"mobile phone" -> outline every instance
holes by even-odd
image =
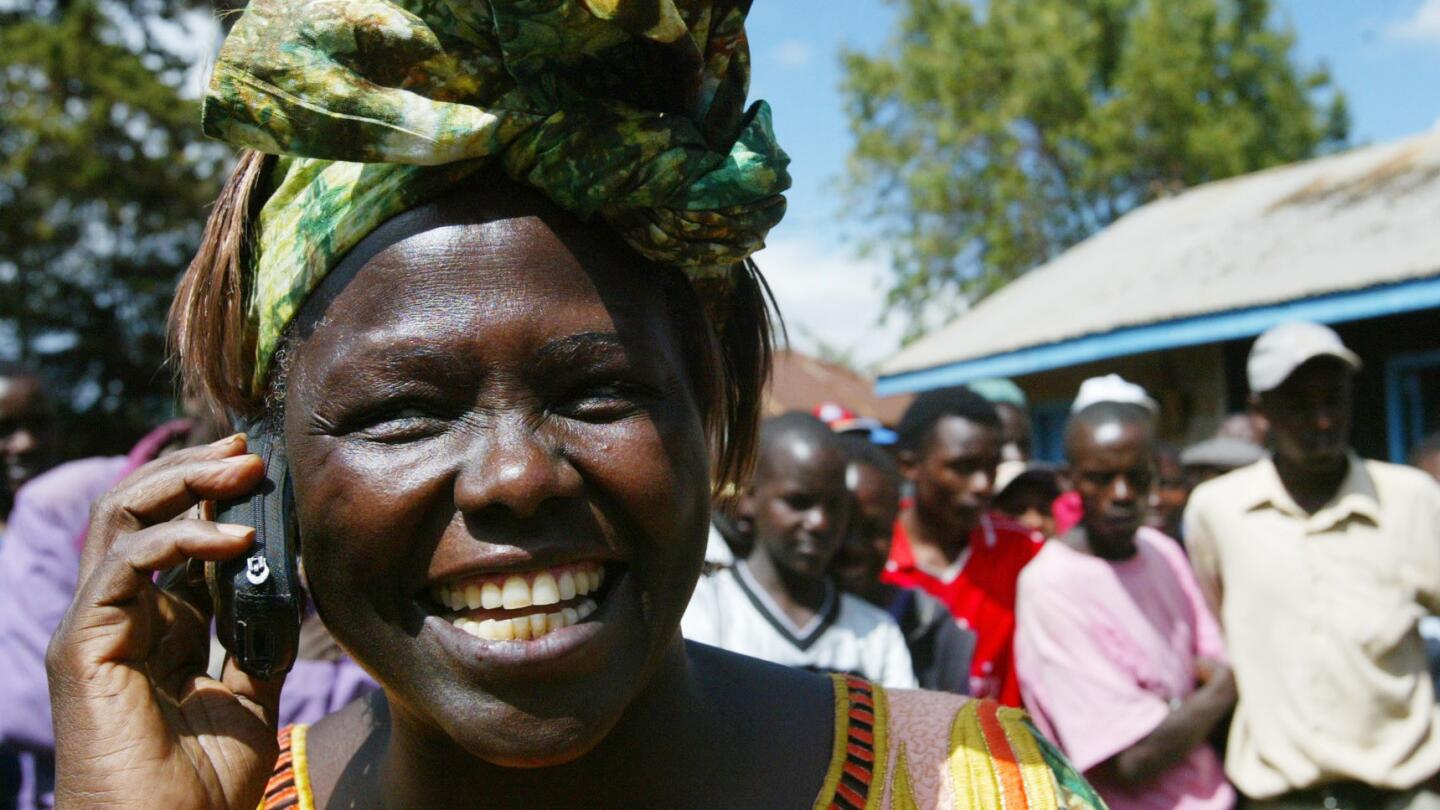
[[[289,671],[295,661],[298,647],[302,596],[297,557],[299,534],[288,467],[280,439],[255,425],[245,425],[249,451],[260,456],[265,465],[265,478],[252,493],[236,500],[216,503],[216,522],[253,526],[255,530],[254,545],[241,559],[205,564],[206,580],[211,593],[218,638],[242,671],[256,677],[268,680]]]

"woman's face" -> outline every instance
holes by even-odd
[[[678,623],[700,569],[709,510],[708,454],[700,415],[667,310],[649,269],[605,233],[535,204],[507,203],[485,214],[474,201],[450,199],[394,220],[374,236],[389,247],[334,273],[308,305],[287,381],[284,430],[296,491],[306,569],[321,616],[342,645],[383,682],[398,720],[500,766],[538,766],[568,761],[588,751],[608,732],[678,639]]]

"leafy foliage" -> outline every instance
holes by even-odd
[[[856,145],[850,157],[848,185],[857,212],[879,224],[866,247],[889,251],[895,275],[886,308],[908,316],[911,339],[926,330],[925,315],[948,314],[983,297],[1112,222],[1135,206],[1193,185],[1293,161],[1344,143],[1349,127],[1344,100],[1323,70],[1302,70],[1292,62],[1294,35],[1273,23],[1268,0],[894,0],[901,24],[891,46],[876,54],[845,51],[843,92]]]
[[[186,33],[175,25],[192,5],[178,0],[143,0],[121,4],[84,0],[0,4],[0,355],[24,360],[42,368],[80,430],[69,431],[70,453],[124,450],[149,425],[173,412],[171,379],[162,369],[164,317],[178,277],[197,245],[207,205],[215,198],[229,153],[201,140],[198,101],[182,97],[181,89],[190,65],[174,45]]]

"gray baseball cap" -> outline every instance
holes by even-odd
[[[1353,371],[1360,371],[1362,364],[1359,356],[1344,346],[1339,336],[1327,326],[1308,321],[1293,321],[1280,324],[1266,331],[1257,339],[1250,352],[1247,364],[1248,383],[1252,392],[1261,393],[1276,389],[1298,368],[1306,362],[1318,357],[1332,357],[1338,359]]]

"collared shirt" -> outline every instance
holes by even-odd
[[[1351,457],[1348,474],[1333,499],[1313,514],[1306,514],[1287,492],[1269,458],[1199,486],[1186,509],[1186,539],[1199,583],[1220,617],[1240,696],[1231,732],[1226,764],[1228,776],[1246,794],[1259,799],[1342,780],[1357,780],[1382,788],[1407,789],[1440,772],[1440,720],[1417,621],[1425,614],[1440,611],[1440,487],[1418,470]]]
[[[681,622],[682,635],[687,639],[788,666],[858,675],[892,688],[915,688],[917,683],[905,641],[897,624],[886,612],[850,594],[843,593],[829,583],[823,605],[803,628],[795,625],[751,573],[744,559],[729,567],[701,577]]]
[[[1219,628],[1203,598],[1185,555],[1175,540],[1145,526],[1136,535],[1136,553],[1127,560],[1112,561],[1079,551],[1061,542],[1049,542],[1019,576],[1015,657],[1025,703],[1040,730],[1056,742],[1114,810],[1229,810],[1236,800],[1215,752],[1203,741],[1167,770],[1138,788],[1122,783],[1100,766],[1148,736],[1171,714],[1172,706],[1195,692],[1199,658],[1225,660]]]
[[[1012,646],[1015,623],[1014,615],[1017,580],[1021,570],[1043,547],[1044,537],[1009,520],[984,516],[971,534],[966,550],[946,570],[928,571],[917,564],[908,535],[901,521],[895,523],[891,552],[881,579],[891,584],[919,588],[944,602],[961,625],[977,635],[971,666],[971,696],[993,698],[1013,707],[1021,704],[1019,684],[1014,671]]]

